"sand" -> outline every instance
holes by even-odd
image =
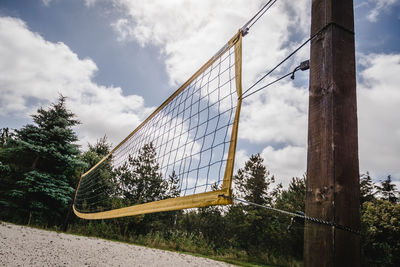
[[[2,222],[0,222],[0,266],[97,266],[166,266],[170,267],[183,266],[233,266],[226,263],[215,261],[208,259],[172,252],[138,246],[90,237],[84,237],[50,231],[41,230],[24,226],[20,226]]]

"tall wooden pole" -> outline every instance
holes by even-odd
[[[311,43],[310,73],[308,146],[306,208],[306,215],[330,221],[353,229],[358,231],[360,224],[359,199],[359,173],[357,119],[355,60],[353,0],[312,0],[311,35],[323,30]],[[360,266],[360,239],[356,234],[333,227],[306,222],[305,233],[304,260],[305,266]]]

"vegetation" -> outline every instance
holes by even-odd
[[[115,219],[92,221],[81,220],[73,216],[69,216],[78,174],[93,167],[98,161],[110,152],[110,145],[105,137],[99,139],[96,144],[89,144],[87,151],[81,153],[76,145],[77,137],[72,129],[79,123],[66,108],[65,103],[66,99],[61,96],[58,101],[47,109],[40,108],[33,117],[34,124],[27,125],[18,130],[2,129],[0,135],[0,219],[25,224],[65,229],[69,232],[100,237],[134,243],[152,247],[202,254],[232,262],[242,261],[289,266],[301,265],[303,254],[303,238],[304,222],[263,209],[252,206],[237,204],[226,207],[210,207],[181,211],[167,212]],[[389,175],[383,182],[375,184],[369,174],[361,175],[360,188],[361,195],[362,251],[362,265],[367,266],[400,266],[400,213],[399,194]],[[103,192],[114,208],[130,204],[140,203],[179,196],[178,179],[175,173],[166,179],[160,176],[153,144],[149,143],[142,148],[136,157],[130,157],[127,163],[116,169],[112,168],[109,161],[105,161],[100,168],[97,183],[102,184]],[[234,177],[235,185],[235,195],[255,203],[293,212],[304,212],[306,176],[293,178],[286,189],[279,184],[275,185],[274,176],[268,171],[259,153],[250,157],[243,168],[238,170]],[[89,191],[93,198],[99,192]]]
[[[378,185],[374,184],[369,174],[361,176],[361,202],[362,252],[363,265],[368,266],[400,266],[400,214],[399,193],[396,189],[396,186],[392,183],[390,175]]]
[[[75,186],[74,181],[77,177],[80,169],[84,166],[84,162],[79,158],[80,153],[78,146],[74,144],[78,138],[71,128],[79,123],[65,107],[65,98],[61,96],[57,104],[53,104],[47,111],[41,108],[32,116],[34,124],[29,124],[4,137],[0,154],[0,177],[2,186],[0,198],[1,212],[1,217],[5,219],[29,224],[35,219],[35,223],[49,225],[58,225],[62,223],[71,201]]]

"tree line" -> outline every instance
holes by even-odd
[[[166,212],[114,219],[90,221],[78,219],[70,211],[80,173],[89,169],[110,152],[111,146],[105,137],[101,138],[94,144],[89,144],[87,151],[81,152],[77,144],[78,138],[73,129],[80,123],[66,107],[66,97],[60,96],[57,102],[46,109],[40,108],[32,117],[33,123],[12,131],[6,128],[1,130],[0,139],[0,219],[12,222],[57,229],[70,232],[132,242],[150,246],[205,254],[227,259],[236,259],[282,265],[301,265],[303,254],[304,221],[253,206],[238,204],[222,207],[217,206],[181,211]],[[103,185],[100,193],[95,188],[81,193],[81,209],[93,209],[99,206],[115,208],[179,196],[179,180],[175,173],[165,179],[160,174],[154,147],[150,142],[142,148],[137,157],[130,157],[125,164],[114,170],[107,161],[99,168],[96,183]],[[360,177],[362,260],[363,266],[400,266],[400,214],[399,193],[390,175],[376,184],[367,172]],[[293,212],[302,212],[305,208],[306,175],[292,178],[288,188],[283,188],[268,170],[260,153],[251,156],[233,177],[236,196],[255,203]],[[91,203],[84,200],[92,199]]]

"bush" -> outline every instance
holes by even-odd
[[[363,203],[361,220],[362,230],[362,238],[363,264],[369,266],[400,266],[400,204],[378,199],[376,200]]]

